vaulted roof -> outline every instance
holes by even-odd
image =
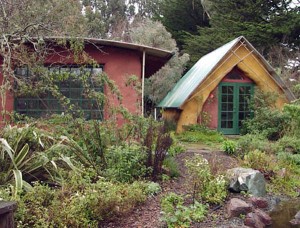
[[[159,104],[158,107],[173,108],[180,108],[184,103],[193,93],[198,87],[218,66],[220,62],[225,59],[228,53],[233,51],[234,47],[240,42],[244,45],[246,45],[250,52],[258,58],[269,73],[278,86],[281,87],[287,97],[290,101],[295,99],[294,95],[291,92],[284,84],[282,80],[276,73],[274,70],[261,54],[255,49],[245,37],[240,36],[215,50],[202,57],[177,83],[175,86]]]

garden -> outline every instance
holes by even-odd
[[[18,206],[15,215],[15,222],[18,227],[119,227],[132,227],[134,222],[146,222],[145,226],[188,227],[206,224],[228,224],[224,214],[225,203],[232,197],[228,189],[228,182],[225,176],[225,170],[238,166],[252,168],[261,172],[267,181],[267,195],[282,195],[292,198],[298,197],[300,190],[300,141],[298,136],[300,132],[300,109],[298,104],[286,104],[282,112],[272,107],[273,101],[271,94],[257,93],[253,102],[254,118],[243,121],[243,136],[231,138],[225,137],[216,131],[208,129],[204,126],[188,126],[185,133],[175,134],[170,128],[170,124],[155,121],[149,118],[127,115],[127,123],[117,129],[114,121],[88,121],[68,115],[57,115],[41,119],[26,119],[26,124],[18,115],[13,126],[9,125],[1,130],[0,183],[0,199],[7,201],[16,201]],[[245,191],[244,197],[249,197]]]

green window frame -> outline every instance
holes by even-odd
[[[103,104],[97,100],[85,97],[84,93],[84,89],[82,84],[80,80],[76,79],[76,76],[82,73],[99,74],[103,72],[103,65],[95,67],[89,66],[65,65],[63,66],[46,66],[50,74],[53,73],[58,73],[60,74],[64,72],[74,74],[73,77],[70,77],[66,80],[60,80],[57,84],[59,90],[65,97],[69,98],[71,104],[78,108],[82,113],[84,118],[88,120],[91,119],[103,120]],[[60,104],[57,98],[53,97],[51,93],[48,91],[38,96],[21,96],[15,97],[14,105],[14,109],[17,113],[26,115],[32,117],[41,117],[53,114],[61,114],[67,111],[60,105]],[[30,77],[30,72],[27,67],[21,67],[15,69],[16,76],[21,77]],[[93,81],[91,76],[89,79],[90,87],[94,89],[95,91],[104,93],[103,85],[96,85]],[[76,115],[75,113],[72,114]]]

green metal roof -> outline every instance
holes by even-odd
[[[247,39],[242,36],[240,36],[215,50],[202,57],[177,83],[175,86],[167,95],[158,105],[157,107],[168,108],[180,108],[183,104],[189,97],[194,91],[204,80],[217,66],[218,64],[225,56],[236,44],[242,40],[264,64],[267,69],[270,73],[275,82],[283,89],[289,101],[295,100],[295,96],[291,92],[284,84],[280,77],[276,74],[274,70],[270,65],[264,58],[250,43]]]
[[[231,49],[242,37],[239,37],[235,39],[215,50],[209,53],[198,60],[194,66],[179,80],[175,86],[159,104],[158,107],[179,108],[186,100],[191,94],[200,84],[212,71],[219,62]]]

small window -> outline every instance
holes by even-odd
[[[96,68],[90,67],[82,67],[74,65],[70,66],[55,66],[47,67],[50,74],[59,74],[60,79],[56,83],[61,93],[66,97],[70,99],[71,104],[75,106],[80,111],[81,111],[86,119],[103,119],[103,104],[97,100],[87,97],[84,92],[84,87],[82,83],[78,78],[81,74],[92,74],[90,78],[90,87],[99,92],[103,92],[103,85],[100,85],[95,78],[104,71],[102,66]],[[37,97],[27,96],[19,96],[15,98],[15,111],[21,114],[24,114],[33,117],[39,117],[51,114],[59,114],[66,111],[60,104],[57,98],[53,97],[50,91],[46,91]],[[15,73],[17,77],[27,77],[31,75],[27,67],[15,68]],[[66,80],[60,78],[65,76],[66,76]]]

